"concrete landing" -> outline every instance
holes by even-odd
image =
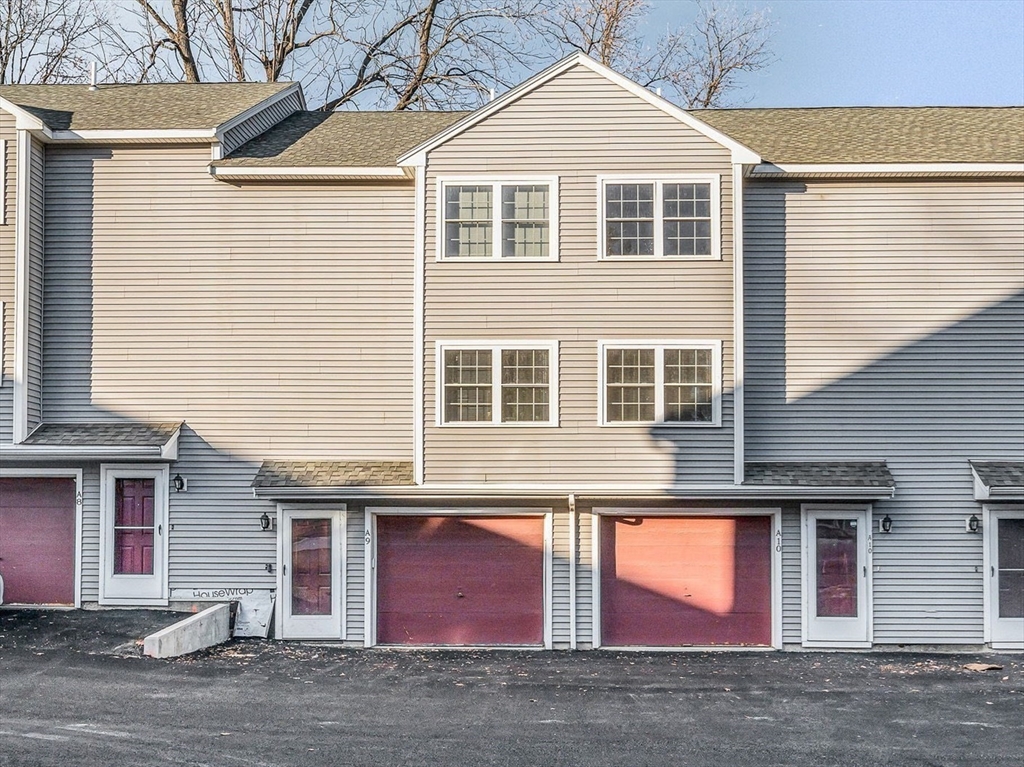
[[[145,637],[143,645],[143,654],[155,658],[172,658],[201,650],[227,641],[230,637],[230,604],[224,603],[213,606],[150,635]]]

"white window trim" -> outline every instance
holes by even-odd
[[[170,536],[169,491],[169,466],[165,464],[157,466],[144,464],[100,464],[100,542],[99,605],[167,606],[169,598],[169,540]],[[107,571],[112,565],[113,556],[111,526],[114,515],[114,480],[123,478],[155,479],[154,500],[161,505],[161,512],[156,516],[162,520],[163,530],[158,536],[162,539],[159,550],[153,553],[162,557],[160,580],[160,595],[156,597],[116,597],[107,595]]]
[[[558,405],[559,399],[558,376],[559,369],[558,350],[558,341],[544,340],[534,341],[456,340],[435,342],[435,426],[447,428],[470,428],[491,427],[514,428],[549,428],[559,426]],[[501,350],[529,350],[542,349],[549,351],[549,420],[541,422],[501,422]],[[448,422],[444,421],[444,355],[446,350],[490,350],[492,355],[492,421],[468,421]]]
[[[506,263],[559,262],[559,176],[489,176],[438,177],[436,195],[435,261],[440,262],[497,262]],[[500,188],[507,185],[547,185],[549,189],[549,220],[550,252],[547,257],[502,257],[500,252],[501,234],[501,201]],[[492,255],[485,257],[447,257],[444,252],[445,238],[445,190],[447,186],[492,186]]]
[[[717,174],[647,174],[643,175],[602,175],[597,177],[597,218],[598,260],[619,261],[721,261],[721,177]],[[653,256],[609,256],[606,252],[606,209],[605,190],[608,183],[632,183],[636,184],[653,183],[655,187],[655,233],[655,252]],[[686,255],[664,256],[663,187],[665,183],[707,183],[711,185],[711,253],[707,255]]]
[[[626,339],[622,340],[598,340],[598,425],[610,427],[631,427],[661,424],[672,427],[689,428],[716,428],[722,426],[722,341],[714,339],[689,339],[667,340]],[[606,417],[606,354],[609,349],[652,349],[656,351],[655,366],[655,421],[608,421]],[[664,421],[664,414],[664,350],[677,349],[710,349],[712,353],[712,422]]]

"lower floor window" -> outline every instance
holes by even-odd
[[[663,422],[717,426],[720,421],[719,404],[720,382],[720,341],[701,341],[657,344],[620,342],[603,344],[602,418],[604,423],[648,423]]]
[[[517,423],[549,425],[555,423],[554,410],[556,399],[553,392],[557,366],[555,345],[475,345],[471,348],[461,345],[441,345],[439,353],[440,365],[440,422],[445,424],[468,423]]]

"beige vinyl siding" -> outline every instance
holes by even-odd
[[[188,421],[172,473],[188,478],[189,491],[171,495],[169,587],[272,587],[276,578],[264,568],[275,559],[274,535],[259,530],[259,515],[276,507],[253,498],[250,483],[262,459],[412,460],[412,258],[413,192],[411,184],[257,184],[234,186],[216,182],[207,174],[208,148],[153,148],[51,148],[47,161],[44,408],[48,421]]]
[[[575,563],[576,571],[576,634],[577,646],[581,649],[587,649],[593,643],[593,563],[594,559],[593,548],[592,512],[580,510],[577,514],[576,534],[577,538],[576,550],[577,554]]]
[[[426,187],[425,394],[425,481],[429,482],[482,482],[597,481],[681,483],[731,481],[733,345],[731,171],[729,151],[586,68],[575,67],[430,153]],[[723,419],[721,428],[598,426],[598,341],[602,339],[714,339],[723,341]],[[559,427],[436,427],[435,392],[435,342],[472,339],[559,341]],[[672,174],[717,174],[721,181],[722,261],[598,261],[599,175],[659,175]],[[558,176],[560,261],[529,263],[435,261],[438,177],[481,176],[507,177]]]
[[[265,132],[293,113],[302,109],[302,101],[298,91],[277,101],[258,112],[240,124],[225,132],[222,142],[222,154],[225,156],[234,150]]]
[[[17,135],[14,117],[0,109],[0,140],[6,141],[6,156],[0,160],[5,163],[6,177],[5,195],[6,215],[0,226],[0,300],[3,304],[3,314],[0,318],[0,331],[3,335],[3,353],[0,359],[0,442],[10,443],[13,435],[13,388],[15,333],[15,252],[17,161]]]
[[[28,234],[29,239],[28,252],[28,321],[27,372],[27,427],[29,432],[41,422],[43,417],[42,406],[43,293],[44,283],[44,203],[45,157],[43,145],[34,138],[30,143],[30,166]]]
[[[898,181],[862,182],[820,181],[751,183],[746,193],[747,460],[886,459],[897,484],[895,499],[874,503],[875,520],[889,513],[894,532],[874,535],[874,639],[875,643],[979,643],[983,640],[982,537],[964,533],[964,520],[981,509],[974,499],[968,458],[1020,460],[1024,430],[1024,185],[1018,180]],[[794,553],[788,548],[786,641],[794,641]],[[799,530],[787,517],[787,547],[799,546]]]

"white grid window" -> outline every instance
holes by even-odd
[[[662,179],[646,179],[636,180],[608,178],[601,180],[602,197],[601,258],[680,258],[717,259],[719,255],[718,230],[719,182],[716,176]]]
[[[557,258],[557,178],[508,182],[488,181],[441,181],[439,231],[444,232],[440,239],[438,259],[553,260]]]
[[[556,411],[557,344],[550,342],[489,344],[485,342],[451,342],[438,345],[440,410],[437,424],[510,424],[551,426],[557,424]]]
[[[602,424],[663,423],[711,426],[720,425],[721,359],[721,343],[716,341],[640,342],[621,341],[601,343],[601,388]]]

